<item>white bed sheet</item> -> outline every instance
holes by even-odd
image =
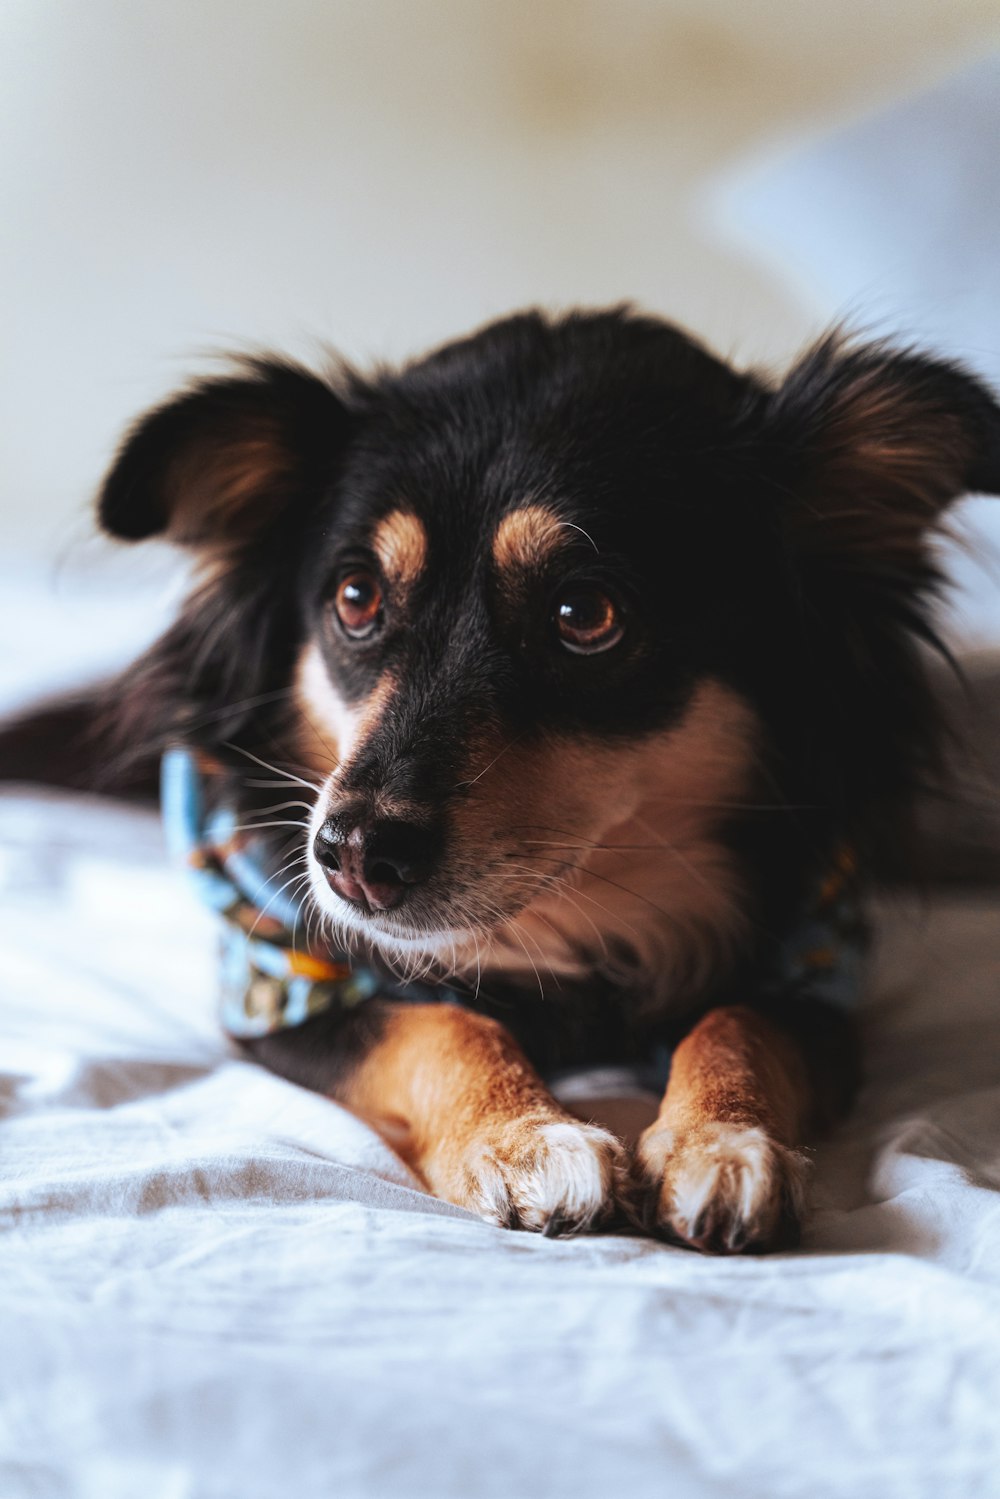
[[[814,1210],[803,1253],[759,1259],[708,1259],[630,1236],[556,1241],[495,1229],[420,1192],[388,1148],[342,1110],[239,1059],[220,1038],[213,1022],[211,925],[163,859],[157,820],[103,803],[9,792],[0,799],[0,1494],[5,1499],[224,1499],[528,1496],[720,1496],[969,1499],[1000,1494],[1000,922],[995,905],[940,905],[889,920],[867,1024],[870,1079],[855,1119],[815,1157]]]

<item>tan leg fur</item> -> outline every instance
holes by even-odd
[[[556,1234],[583,1230],[610,1219],[627,1180],[627,1160],[621,1143],[607,1131],[574,1119],[555,1101],[507,1031],[491,1019],[445,1004],[414,1005],[394,1010],[381,1037],[355,1071],[336,1089],[336,1099],[378,1129],[434,1194],[473,1211],[495,1223]]]

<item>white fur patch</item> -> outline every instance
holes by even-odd
[[[316,768],[325,772],[334,771],[349,756],[357,738],[360,712],[342,698],[333,683],[318,645],[312,641],[303,653],[299,663],[296,682],[296,695],[316,742],[302,746],[307,754],[317,757]]]

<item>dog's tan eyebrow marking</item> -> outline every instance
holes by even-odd
[[[405,593],[415,582],[426,565],[428,546],[427,533],[421,521],[410,511],[395,509],[388,514],[377,524],[372,541],[373,549],[388,580]]]
[[[541,567],[559,546],[568,543],[567,526],[552,510],[541,504],[531,504],[514,511],[505,516],[495,532],[492,549],[496,567],[505,572]]]

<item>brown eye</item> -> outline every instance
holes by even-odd
[[[557,602],[555,618],[561,642],[566,649],[576,654],[596,654],[610,649],[621,640],[624,630],[618,611],[610,598],[596,589],[576,588],[565,592]]]
[[[363,639],[372,634],[380,622],[383,601],[381,587],[372,572],[358,569],[345,576],[338,585],[334,599],[334,608],[344,632],[353,639]]]

